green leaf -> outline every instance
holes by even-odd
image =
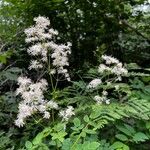
[[[25,146],[27,149],[31,149],[33,145],[30,141],[26,141]]]
[[[142,133],[143,132],[139,132],[137,133],[133,136],[133,140],[136,142],[143,142],[149,139],[146,134]]]
[[[132,136],[132,134],[126,127],[122,126],[116,126],[118,130],[119,130],[125,134],[129,136]]]
[[[96,134],[96,131],[88,129],[86,129],[82,130],[89,134]]]
[[[0,54],[0,62],[6,64],[7,60],[8,57],[9,59],[12,54],[12,52],[13,51],[9,50],[7,51],[2,54]]]
[[[84,131],[81,132],[81,137],[85,137],[84,138],[86,137],[86,132]]]
[[[33,139],[32,143],[35,145],[42,143],[42,139],[45,137],[46,137],[51,133],[52,129],[48,127],[49,128],[45,128],[42,132],[38,133],[36,137]]]
[[[150,122],[148,122],[150,121],[146,122],[146,128],[149,129],[150,129]]]
[[[52,140],[56,140],[57,139],[61,142],[65,141],[64,140],[64,137],[68,134],[64,131],[59,131],[61,132],[55,133],[50,134],[52,135]]]
[[[66,139],[63,141],[62,150],[70,150],[71,148],[72,143],[70,139]]]
[[[81,146],[80,146],[79,150],[81,150],[81,147],[82,147],[82,150],[97,150],[97,149],[100,145],[100,143],[96,142],[91,142],[87,141],[83,143],[82,146]]]
[[[42,143],[41,143],[37,145],[32,147],[32,150],[49,150],[48,146],[46,144]]]
[[[40,144],[41,143],[44,136],[45,135],[41,132],[42,133],[38,133],[38,135],[33,139],[32,143],[35,145]]]
[[[89,122],[89,118],[86,114],[86,116],[83,117],[85,118],[83,118],[85,122],[89,123],[87,122]]]
[[[6,57],[2,55],[0,57],[0,62],[4,64],[6,64]]]
[[[64,130],[64,128],[65,124],[63,123],[59,123],[53,127],[54,130],[58,132],[62,130]]]
[[[91,119],[94,119],[100,116],[102,114],[98,111],[93,111],[90,116]]]
[[[135,129],[131,126],[127,124],[124,124],[125,127],[133,134],[137,133],[136,132]]]
[[[127,141],[128,140],[127,136],[126,136],[122,134],[118,134],[114,136],[116,137],[116,138],[122,141]]]
[[[91,150],[95,150],[101,145],[97,142],[92,142],[88,145],[88,149]],[[84,149],[86,150],[86,148]]]
[[[79,127],[81,124],[80,120],[77,118],[76,117],[73,121],[74,125],[77,127]]]
[[[49,143],[49,145],[55,146],[56,145],[57,145],[56,141],[51,140]]]
[[[112,143],[114,144],[110,146],[111,149],[116,150],[123,148],[121,149],[123,150],[129,150],[129,147],[123,143],[118,141],[114,143]]]

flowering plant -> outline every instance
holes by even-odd
[[[60,109],[57,103],[53,100],[48,101],[44,99],[44,94],[48,89],[49,84],[46,79],[42,79],[45,73],[48,73],[50,77],[50,83],[52,87],[53,92],[56,90],[57,86],[57,82],[59,81],[59,77],[57,75],[55,86],[52,77],[55,74],[61,74],[69,81],[70,81],[70,77],[68,71],[68,70],[64,68],[69,65],[68,58],[68,54],[72,53],[70,49],[71,43],[68,42],[67,45],[63,44],[57,44],[55,41],[58,34],[58,31],[55,30],[51,28],[49,29],[50,22],[48,18],[40,16],[36,18],[34,18],[35,23],[36,22],[35,26],[33,26],[25,30],[26,37],[25,41],[30,44],[30,46],[27,50],[28,54],[33,57],[33,61],[32,59],[29,67],[29,71],[35,69],[36,71],[40,71],[40,76],[35,83],[29,78],[25,77],[19,77],[18,80],[18,84],[19,86],[16,92],[17,95],[21,95],[21,98],[24,100],[20,102],[19,107],[19,111],[16,122],[15,123],[18,127],[22,127],[25,123],[26,118],[37,112],[43,114],[43,118],[45,118],[49,119],[50,117],[50,110],[55,109]],[[74,110],[72,106],[67,106],[69,107],[64,110],[60,110],[60,115],[58,115],[64,119],[64,120],[68,120],[73,114],[74,116],[73,110]]]
[[[48,127],[44,127],[43,131],[37,134],[32,141],[26,141],[25,147],[30,150],[41,149],[47,150],[51,149],[74,150],[94,150],[103,149],[102,144],[105,144],[107,150],[114,150],[117,144],[119,145],[118,148],[124,147],[128,150],[128,146],[123,143],[114,143],[111,147],[106,141],[100,141],[98,135],[106,131],[98,130],[107,125],[112,126],[115,121],[123,122],[126,119],[140,119],[144,120],[146,118],[150,119],[150,114],[146,113],[150,108],[148,101],[144,99],[144,104],[139,100],[134,97],[132,87],[124,82],[124,79],[128,78],[130,74],[124,65],[117,59],[111,56],[102,55],[102,63],[95,69],[90,69],[87,75],[82,77],[82,81],[76,82],[71,81],[69,73],[66,68],[69,64],[68,55],[71,54],[71,43],[63,44],[59,44],[57,41],[58,31],[51,28],[49,28],[50,22],[48,18],[40,16],[34,19],[35,25],[25,30],[26,38],[26,42],[31,46],[26,50],[32,59],[28,68],[31,71],[37,72],[38,76],[33,79],[26,76],[20,76],[18,79],[18,87],[15,94],[21,96],[21,101],[18,107],[19,109],[15,125],[22,128],[31,116],[40,116],[40,120],[36,120],[36,124],[40,123],[44,120],[47,120]],[[58,83],[63,78],[72,83],[72,85],[60,91],[57,88]],[[136,131],[130,135],[130,139],[132,137],[135,142]],[[149,138],[145,135],[137,140],[142,141]],[[46,96],[50,92],[51,92],[50,97]],[[50,141],[45,139],[50,136]],[[118,127],[121,132],[123,128]],[[142,104],[143,109],[139,108]],[[126,123],[124,127],[127,127]]]

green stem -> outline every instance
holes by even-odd
[[[78,142],[81,136],[81,133],[83,132],[81,132],[78,137],[74,143],[71,148],[71,150],[73,150],[73,149]]]
[[[51,72],[49,72],[51,84],[52,85],[52,89],[54,92],[54,88],[52,76],[50,73]]]
[[[58,82],[58,76],[57,74],[56,83],[54,89],[54,93],[56,91]]]
[[[75,146],[78,142],[81,137],[82,132],[81,132],[76,140],[73,144],[71,148],[71,150],[73,150]],[[89,123],[85,124],[87,125],[82,129],[82,131],[88,127]],[[97,118],[92,121],[96,121],[100,119],[101,118]]]
[[[39,122],[42,122],[40,121],[44,119],[42,119],[36,120],[34,116],[31,117],[34,119],[35,123],[40,125],[45,128],[46,127]]]
[[[53,123],[55,119],[54,118],[54,110],[52,110],[52,121]]]
[[[71,148],[71,150],[73,150],[73,149],[78,142],[81,137],[82,132],[81,132],[76,140],[73,144]],[[81,130],[83,130],[88,127],[89,124],[88,124]]]

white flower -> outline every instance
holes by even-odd
[[[36,56],[37,55],[41,54],[41,53],[43,50],[44,49],[40,43],[36,44],[30,47],[29,48],[27,51],[29,54],[30,55]]]
[[[24,31],[27,36],[29,36],[29,37],[34,35],[35,33],[36,35],[36,31],[37,32],[35,27],[34,26],[26,29],[24,30],[26,31]]]
[[[17,80],[19,85],[25,86],[31,84],[31,79],[30,79],[26,77],[18,77],[18,79]]]
[[[20,119],[21,116],[21,118],[25,118],[29,116],[31,116],[31,114],[32,114],[34,110],[32,109],[34,108],[23,103],[21,103],[19,104],[19,108],[20,114],[18,115]]]
[[[34,21],[36,21],[36,25],[31,27],[27,29],[25,29],[25,33],[27,37],[26,40],[27,43],[38,41],[42,41],[48,39],[52,39],[52,34],[50,33],[46,33],[46,32],[45,30],[49,28],[47,27],[51,24],[50,23],[49,19],[48,19],[44,17],[38,16],[40,17],[34,18]]]
[[[67,46],[70,47],[72,46],[72,43],[68,42],[67,41]],[[71,54],[71,51],[70,52]]]
[[[106,62],[106,64],[118,64],[119,62],[119,60],[113,57],[105,55],[102,55],[102,60],[103,58]]]
[[[17,118],[19,119],[15,120],[15,125],[19,127],[23,127],[25,123],[24,123],[23,119]]]
[[[93,7],[97,7],[97,3],[93,2]]]
[[[97,103],[98,104],[102,104],[104,101],[106,104],[110,104],[110,99],[106,99],[108,98],[105,96],[101,96],[101,97],[98,95],[97,94],[94,98],[94,99]]]
[[[120,69],[121,68],[123,67],[123,64],[119,62],[117,65]]]
[[[108,72],[113,74],[117,76],[118,76],[118,79],[116,79],[120,81],[121,80],[121,76],[123,75],[127,75],[128,73],[127,69],[122,66],[124,65],[120,62],[119,61],[119,60],[110,56],[102,55],[102,57],[106,62],[106,64],[107,65],[103,64],[100,64],[98,70],[99,74],[100,73]],[[108,65],[110,66],[108,67],[109,66],[105,66]]]
[[[45,110],[43,118],[48,119],[50,118],[50,113],[46,111]]]
[[[119,85],[115,85],[115,90],[119,90]]]
[[[81,16],[83,16],[83,11],[79,9],[77,9],[76,12]]]
[[[16,94],[20,94],[23,100],[19,105],[19,109],[17,117],[17,121],[16,119],[15,124],[19,127],[23,126],[26,119],[26,118],[30,116],[34,113],[38,111],[44,114],[44,118],[48,118],[48,114],[46,110],[47,108],[47,101],[44,100],[44,96],[43,94],[47,89],[48,82],[44,79],[42,79],[38,82],[34,83],[29,79],[26,77],[19,77],[18,80],[19,87]]]
[[[111,69],[105,65],[104,64],[100,64],[98,68],[98,72],[101,73],[103,73],[105,71],[110,71]]]
[[[41,105],[37,106],[37,109],[41,112],[45,112],[46,110],[46,106],[44,105]]]
[[[111,72],[119,76],[122,75],[127,75],[128,72],[127,69],[124,68],[120,66],[116,66],[112,68]]]
[[[45,17],[40,16],[36,18],[34,18],[35,23],[36,22],[34,26],[32,26],[24,31],[26,35],[26,39],[25,40],[26,42],[31,44],[27,51],[29,55],[33,56],[38,59],[36,60],[31,60],[30,64],[29,69],[39,69],[46,65],[48,60],[49,60],[49,55],[52,59],[51,58],[50,63],[52,60],[51,74],[54,74],[56,72],[59,74],[63,74],[65,78],[69,81],[70,81],[70,77],[67,69],[64,67],[69,66],[68,55],[71,54],[71,49],[70,51],[71,43],[67,41],[67,45],[63,44],[58,44],[53,41],[53,39],[57,39],[58,38],[54,37],[58,35],[58,31],[51,28],[49,30],[50,21],[49,19]],[[22,99],[22,101],[19,105],[19,109],[17,117],[15,124],[19,126],[20,127],[24,125],[25,123],[26,118],[32,115],[33,113],[38,112],[42,113],[44,118],[49,118],[50,114],[47,110],[54,109],[58,109],[58,105],[56,102],[52,101],[48,101],[44,99],[44,93],[47,89],[48,84],[46,80],[44,79],[39,80],[35,83],[26,77],[19,77],[18,80],[18,84],[19,86],[16,91],[16,95],[20,95]],[[75,109],[71,106],[68,106],[68,108],[59,113],[63,114],[64,120],[68,120],[74,114],[73,110]]]
[[[106,104],[110,104],[110,99],[108,99],[104,102],[106,102]]]
[[[41,79],[40,81],[42,89],[45,90],[47,89],[48,84],[46,80],[45,79]]]
[[[89,83],[87,87],[88,89],[95,88],[102,83],[101,79],[95,79],[93,80]]]
[[[36,22],[35,26],[33,26],[25,30],[25,33],[27,37],[26,40],[26,42],[30,43],[31,42],[37,42],[37,43],[31,46],[27,51],[29,54],[29,55],[42,57],[41,58],[42,64],[36,61],[31,61],[31,64],[29,68],[30,70],[33,69],[38,69],[43,67],[43,63],[47,62],[48,60],[47,56],[51,53],[52,63],[54,68],[57,72],[59,74],[63,74],[68,81],[70,81],[70,78],[68,72],[64,67],[69,66],[68,57],[69,54],[71,54],[71,49],[70,51],[71,43],[67,41],[67,45],[63,44],[56,44],[53,40],[52,42],[52,38],[58,35],[58,31],[53,29],[53,28],[48,29],[48,27],[50,24],[50,23],[49,19],[45,17],[40,16],[36,18],[34,18],[35,23]],[[55,72],[51,72],[52,74]]]
[[[103,91],[102,93],[105,97],[106,95],[107,97],[108,93],[107,91]]]
[[[115,58],[110,56],[102,55],[102,59],[106,61],[106,65],[104,64],[100,64],[98,68],[98,72],[103,74],[106,78],[107,73],[109,74],[107,75],[112,74],[110,79],[106,80],[106,84],[107,86],[111,86],[113,81],[115,80],[116,81],[121,81],[123,75],[127,75],[128,74],[128,70],[127,69],[123,67],[123,65],[119,60]],[[102,94],[102,96],[97,95],[93,98],[98,104],[107,103],[105,104],[110,104],[110,99],[107,98],[108,93],[107,91],[103,91]],[[102,81],[99,79],[94,79],[88,84],[87,88],[89,89],[92,88],[96,88],[97,86],[101,84]],[[115,88],[117,90],[119,90],[119,85],[116,85]],[[114,75],[114,79],[113,77],[112,75]]]
[[[53,66],[56,67],[58,74],[64,74],[65,77],[70,80],[70,79],[67,69],[64,69],[64,67],[69,65],[68,58],[68,54],[72,53],[71,52],[70,49],[70,45],[71,45],[68,41],[67,45],[68,44],[67,46],[63,45],[58,45],[53,42],[52,43],[51,41],[50,46],[53,50],[53,52],[51,56],[51,57],[53,60]]]
[[[54,70],[53,68],[50,72],[50,74],[55,74],[56,72],[55,68]]]
[[[58,31],[51,28],[50,30],[49,28],[49,33],[54,35],[58,35]]]
[[[58,109],[58,104],[55,102],[51,100],[51,102],[50,100],[47,104],[47,107],[49,107],[53,109]]]
[[[65,110],[61,110],[59,113],[59,116],[62,117],[63,122],[64,121],[68,121],[71,116],[74,115],[75,115],[74,110],[75,109],[71,106],[68,106]]]
[[[20,103],[19,106],[19,112],[17,116],[17,120],[15,120],[15,125],[19,127],[21,127],[25,124],[24,121],[27,117],[31,116],[34,110],[33,107],[27,105],[23,103]]]
[[[32,46],[28,49],[28,53],[31,55],[35,56],[39,55],[43,58],[40,59],[44,62],[48,61],[47,60],[47,53],[49,48],[53,50],[53,52],[51,56],[53,59],[53,66],[57,68],[57,71],[62,73],[65,75],[67,74],[67,72],[63,73],[63,72],[64,66],[68,66],[69,65],[68,60],[68,54],[72,53],[71,52],[70,49],[71,43],[68,42],[67,45],[60,44],[60,45],[53,42],[53,41],[49,41],[51,42],[43,43],[44,44],[38,43]],[[54,35],[58,35],[58,31],[55,30],[51,28],[47,34],[45,30],[50,23],[50,22],[47,18],[39,16],[40,17],[35,18],[34,20],[36,21],[36,25],[30,28],[25,30],[25,32],[27,36],[26,40],[27,42],[42,41],[46,39],[51,39]],[[36,68],[35,69],[43,67],[38,65],[37,65],[34,67],[39,66]],[[30,68],[35,68],[31,66]]]
[[[50,25],[50,22],[48,18],[42,16],[38,16],[40,17],[34,18],[34,22],[35,21],[37,26],[41,28],[48,28],[46,27]]]
[[[104,97],[99,97],[101,96],[97,95],[94,97],[94,99],[98,104],[102,104],[102,103],[104,99]]]
[[[30,43],[36,41],[38,41],[38,37],[29,37],[25,39],[25,41],[26,43]]]
[[[36,60],[31,60],[29,68],[29,70],[34,69],[44,68],[43,67],[43,65],[39,62]]]

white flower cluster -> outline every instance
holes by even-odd
[[[107,98],[108,92],[107,91],[103,91],[102,94],[102,96],[96,95],[94,98],[94,99],[98,104],[102,104],[104,101],[106,104],[110,104],[110,99]]]
[[[115,58],[110,56],[104,55],[102,55],[102,59],[106,61],[106,64],[110,65],[111,64],[118,64],[119,62],[120,61]]]
[[[63,74],[68,81],[70,81],[70,78],[67,69],[64,69],[65,66],[69,66],[68,57],[69,54],[71,54],[71,49],[70,51],[71,43],[68,42],[67,45],[61,44],[56,44],[54,41],[55,36],[57,36],[59,32],[51,28],[49,30],[50,21],[49,19],[45,17],[40,16],[36,18],[34,18],[35,24],[36,22],[35,26],[32,26],[24,31],[27,37],[26,40],[27,43],[31,43],[34,44],[30,46],[27,51],[29,55],[35,56],[39,56],[41,57],[37,60],[32,60],[30,65],[29,67],[30,71],[32,69],[38,69],[43,68],[45,62],[48,62],[49,57],[48,59],[49,54],[51,54],[52,63],[54,68],[50,68],[56,71],[53,71],[54,74],[57,71],[58,74]]]
[[[93,79],[88,85],[87,87],[88,89],[95,88],[101,84],[102,83],[101,79]]]
[[[34,69],[43,68],[43,65],[41,64],[39,64],[41,63],[36,60],[31,60],[29,68],[29,70]]]
[[[69,81],[70,81],[70,79],[67,69],[64,69],[65,66],[69,66],[68,58],[68,54],[72,54],[71,53],[70,49],[71,43],[68,42],[67,45],[62,45],[64,44],[58,45],[54,43],[52,42],[50,43],[50,47],[53,51],[53,52],[51,56],[52,60],[53,58],[53,63],[52,63],[54,67],[58,68],[56,69],[58,74],[64,74],[66,79]]]
[[[31,28],[25,29],[25,33],[27,36],[27,38],[25,39],[27,43],[33,42],[44,41],[48,39],[52,39],[52,34],[46,33],[45,30],[48,30],[48,25],[49,27],[50,23],[49,19],[41,16],[40,16],[36,18],[34,18],[34,20],[36,23],[36,25],[34,26],[29,27]]]
[[[97,7],[99,5],[97,3],[93,2],[92,5],[93,3],[93,7]]]
[[[58,35],[58,31],[55,30],[51,28],[49,29],[50,22],[49,19],[41,16],[38,17],[33,19],[36,23],[35,25],[25,30],[26,38],[26,42],[31,44],[27,51],[29,55],[33,56],[37,59],[31,61],[29,68],[30,70],[33,69],[38,69],[43,68],[44,64],[47,63],[52,62],[53,68],[51,67],[50,73],[54,75],[57,71],[58,74],[63,74],[68,81],[70,81],[70,78],[68,72],[64,67],[69,65],[68,60],[68,55],[72,52],[70,51],[71,43],[68,42],[67,45],[61,44],[57,44],[52,40],[54,40],[56,35]],[[36,112],[41,112],[39,113],[43,114],[43,118],[49,118],[50,114],[49,110],[54,109],[58,109],[59,107],[57,103],[52,100],[48,101],[44,99],[44,93],[47,89],[48,84],[46,80],[42,79],[34,84],[29,78],[25,77],[19,77],[18,80],[18,84],[19,86],[16,92],[16,95],[20,95],[23,100],[19,105],[19,111],[15,123],[18,127],[22,127],[25,124],[26,118],[30,116]],[[64,110],[59,113],[62,118],[63,116],[63,120],[68,121],[68,119],[74,114],[73,110],[75,109],[71,106],[68,106],[68,108]]]
[[[74,110],[75,109],[71,106],[68,106],[65,110],[61,110],[59,113],[59,116],[63,118],[62,120],[64,121],[68,121],[71,116],[75,115]]]
[[[43,118],[49,118],[50,116],[50,112],[49,114],[48,110],[53,109],[58,109],[58,105],[56,102],[50,101],[49,102],[45,100],[44,101],[44,97],[43,92],[47,90],[47,86],[48,84],[46,80],[45,79],[41,79],[39,82],[35,83],[32,82],[31,79],[26,78],[28,77],[19,77],[18,80],[19,87],[16,92],[16,95],[21,95],[21,96],[23,100],[19,105],[19,112],[17,116],[17,121],[16,119],[15,123],[18,127],[22,127],[25,123],[25,119],[30,116],[34,113],[38,111],[44,115]]]
[[[106,64],[107,65],[103,64],[100,64],[98,70],[99,73],[109,72],[116,75],[117,77],[116,81],[117,80],[121,81],[122,80],[121,76],[123,75],[127,75],[128,74],[128,70],[125,68],[124,68],[122,63],[120,62],[119,61],[119,60],[110,56],[102,55],[102,59],[105,60]]]
[[[68,60],[68,55],[72,52],[70,51],[71,43],[68,42],[67,45],[61,44],[56,44],[53,40],[58,33],[59,32],[51,28],[49,29],[50,22],[49,19],[41,16],[38,17],[33,19],[36,23],[35,25],[25,30],[26,38],[26,42],[31,44],[27,51],[29,55],[33,56],[37,59],[31,61],[29,68],[30,70],[33,69],[38,69],[43,68],[44,64],[47,63],[52,62],[53,68],[51,67],[50,73],[54,75],[57,71],[58,74],[63,74],[68,81],[70,81],[70,78],[68,72],[64,67],[69,65]],[[33,114],[37,112],[43,114],[43,118],[50,118],[50,114],[49,110],[54,109],[58,109],[59,107],[57,103],[52,100],[48,101],[44,99],[44,93],[47,89],[48,84],[46,80],[44,79],[39,80],[38,82],[34,83],[29,78],[25,77],[19,77],[18,80],[18,84],[19,86],[16,91],[16,95],[20,95],[23,100],[19,105],[19,111],[15,123],[18,127],[22,127],[25,123],[26,119]],[[71,106],[68,106],[68,108],[60,111],[59,116],[63,118],[63,120],[68,121],[68,119],[74,114],[73,110],[75,109]]]
[[[121,81],[123,75],[127,75],[128,74],[128,70],[125,68],[124,68],[122,63],[117,59],[113,57],[105,55],[102,55],[102,58],[105,62],[105,64],[100,64],[98,68],[98,72],[102,74],[108,73],[111,74],[115,75],[115,78],[111,79],[113,80],[108,80],[107,82],[107,86],[111,86],[111,83],[114,81]],[[104,90],[102,93],[102,96],[96,95],[94,98],[94,99],[98,104],[107,103],[105,104],[110,104],[110,99],[107,98],[108,92]],[[100,85],[101,83],[102,85],[102,80],[98,78],[94,79],[87,85],[88,90],[89,89],[96,89],[96,87]],[[119,85],[116,85],[115,88],[117,90],[119,90]],[[105,80],[104,82],[106,82]]]

